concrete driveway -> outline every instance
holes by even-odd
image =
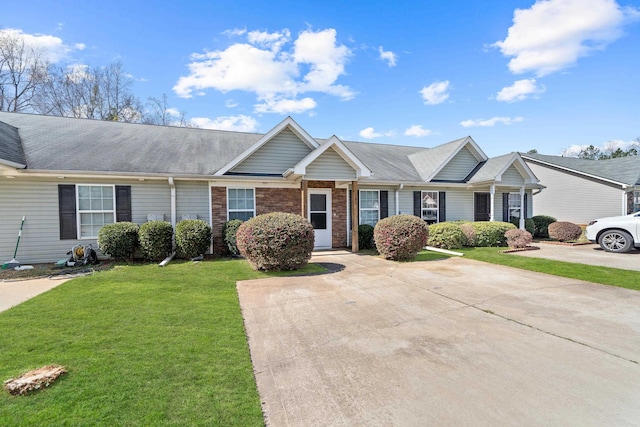
[[[258,387],[267,423],[272,426],[369,426],[550,425],[567,426],[638,425],[640,418],[640,292],[594,284],[458,258],[444,260],[401,264],[349,253],[326,252],[314,255],[313,261],[345,266],[341,272],[316,276],[262,279],[237,283]]]
[[[511,254],[522,256],[542,258],[584,264],[640,271],[640,250],[633,250],[627,253],[613,253],[602,250],[599,245],[595,244],[578,245],[572,246],[541,242],[537,242],[533,244],[541,249],[538,250],[515,252]]]

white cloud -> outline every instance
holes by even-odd
[[[222,116],[214,119],[204,118],[192,118],[189,122],[200,128],[208,129],[225,130],[243,132],[256,132],[258,129],[258,123],[254,118],[244,115],[239,115],[237,116]]]
[[[389,67],[393,67],[396,66],[397,57],[395,53],[391,51],[384,51],[383,47],[381,45],[379,48],[380,59],[384,61],[387,61]]]
[[[606,142],[599,146],[595,145],[593,146],[602,152],[600,153],[609,154],[615,152],[618,148],[624,151],[626,151],[632,148],[640,149],[640,143],[637,141],[631,141],[615,140],[615,139]],[[580,145],[575,144],[561,150],[561,155],[567,157],[577,157],[582,150],[589,148],[590,144]]]
[[[40,34],[32,34],[24,33],[21,29],[0,29],[0,36],[7,35],[11,37],[15,37],[24,41],[26,47],[34,49],[42,54],[42,58],[52,63],[56,63],[68,59],[71,53],[75,50],[82,50],[86,47],[81,42],[72,46],[64,43],[63,40],[56,36]]]
[[[423,87],[423,88],[420,92],[424,100],[426,105],[434,105],[439,104],[443,102],[450,97],[447,91],[449,88],[449,81],[442,81],[440,82],[435,82],[428,86]]]
[[[375,131],[373,127],[369,127],[360,131],[359,134],[362,137],[367,139],[371,139],[383,137],[390,137],[395,136],[395,131],[393,130],[381,133]]]
[[[535,95],[544,92],[546,89],[542,86],[537,86],[536,79],[525,79],[521,80],[515,81],[513,85],[504,88],[497,93],[496,100],[510,103],[524,100],[531,95]]]
[[[521,122],[524,120],[522,117],[517,117],[513,118],[507,117],[494,117],[487,120],[484,119],[466,120],[459,123],[464,127],[492,127],[499,123],[506,125],[510,125],[514,123]]]
[[[236,101],[232,99],[229,99],[225,101],[225,106],[228,108],[234,108],[238,106],[239,105]]]
[[[310,97],[297,99],[300,95],[312,92],[331,94],[345,100],[353,98],[355,94],[349,87],[336,83],[339,77],[345,74],[345,66],[352,52],[346,46],[337,44],[335,29],[329,29],[318,31],[306,30],[302,32],[292,42],[289,30],[270,33],[261,31],[231,30],[229,34],[246,36],[247,43],[236,43],[223,50],[219,50],[191,55],[192,61],[188,66],[189,74],[179,78],[173,89],[178,96],[188,98],[196,94],[203,94],[206,89],[213,89],[224,93],[234,90],[240,90],[254,93],[259,102],[256,106],[256,112],[274,112],[283,113],[305,111],[316,106],[316,102]],[[286,106],[290,106],[293,110],[286,110]]]
[[[182,115],[180,111],[178,109],[174,108],[167,108],[165,111],[167,115],[171,116],[172,117],[179,117]]]
[[[498,47],[505,56],[512,57],[508,65],[512,73],[519,74],[526,72],[533,72],[539,76],[543,76],[573,65],[578,59],[595,51],[603,49],[622,35],[622,26],[640,17],[640,10],[629,7],[623,8],[617,4],[615,0],[538,0],[528,9],[516,9],[514,13],[513,24],[509,29],[507,37],[502,41],[495,42],[493,46]]]
[[[404,134],[405,136],[424,137],[428,136],[432,134],[432,130],[426,129],[421,125],[413,125],[411,126],[405,130]]]
[[[262,99],[263,103],[254,105],[256,113],[276,113],[280,114],[295,113],[302,113],[314,109],[317,105],[316,101],[309,97],[304,98],[299,100],[295,99],[276,99],[272,97],[267,97],[269,98]]]

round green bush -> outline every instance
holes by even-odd
[[[548,229],[549,225],[557,221],[557,219],[553,217],[549,216],[541,215],[536,215],[531,218],[534,223],[534,234],[533,232],[534,237],[549,238]]]
[[[472,223],[476,233],[476,247],[501,247],[506,246],[506,239],[505,235],[506,231],[517,228],[513,224],[499,221],[489,222],[481,221],[483,222],[476,222]]]
[[[207,252],[211,244],[211,228],[206,221],[195,219],[186,219],[177,223],[175,233],[176,250],[179,257],[186,259],[194,258]]]
[[[524,228],[527,231],[532,235],[534,235],[535,231],[535,225],[534,221],[530,218],[525,218]],[[519,218],[516,217],[512,217],[510,222],[518,228],[520,227],[520,222]]]
[[[119,261],[128,260],[132,259],[139,242],[138,238],[139,226],[131,222],[116,222],[118,223],[108,224],[104,226],[99,230],[97,242],[101,252]]]
[[[238,219],[234,219],[227,222],[223,225],[223,238],[226,246],[228,250],[231,254],[236,256],[240,254],[237,245],[237,241],[236,234],[238,229],[243,222],[242,220]]]
[[[374,227],[368,224],[362,224],[358,226],[358,237],[359,249],[370,249],[374,248],[375,243],[374,242]]]
[[[428,245],[445,249],[454,249],[461,248],[467,240],[460,224],[449,222],[442,222],[430,225],[428,230],[429,234],[428,241]]]
[[[173,228],[169,222],[160,220],[153,220],[145,223],[140,226],[139,233],[139,240],[141,249],[146,259],[153,261],[160,261],[172,253],[172,246]]]
[[[385,218],[378,222],[374,229],[374,238],[377,250],[384,258],[399,261],[413,259],[426,245],[428,239],[429,233],[427,224],[421,219],[412,215],[402,214]]]
[[[579,239],[582,234],[582,230],[581,227],[574,223],[561,221],[562,222],[555,222],[549,225],[548,229],[549,237],[556,240],[563,242],[572,241]]]
[[[275,212],[256,216],[241,224],[236,233],[237,245],[240,252],[247,260],[254,269],[268,271],[295,270],[303,267],[309,262],[314,245],[314,234],[312,225],[305,219],[298,215],[287,213]]]
[[[531,233],[525,230],[515,229],[506,231],[505,236],[507,241],[507,245],[509,248],[516,249],[524,248],[532,242],[532,237]]]

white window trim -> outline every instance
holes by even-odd
[[[359,196],[358,205],[359,210],[358,215],[358,225],[362,225],[362,218],[361,211],[377,211],[377,218],[376,223],[380,221],[380,190],[366,189],[361,189],[360,188],[358,198]],[[362,208],[362,192],[376,192],[377,194],[378,208]]]
[[[233,187],[227,187],[226,194],[226,207],[227,221],[229,221],[230,213],[233,212],[245,212],[252,211],[252,217],[256,217],[256,191],[255,187],[243,187],[235,186]],[[236,209],[232,210],[229,206],[229,198],[230,200],[229,194],[230,190],[253,190],[253,210],[247,209]]]
[[[423,203],[424,193],[435,193],[436,196],[434,200],[436,201],[436,209],[435,207],[436,215],[436,223],[440,223],[439,216],[440,208],[439,203],[440,205],[439,191],[435,190],[421,190],[421,218],[424,220],[429,220],[429,219],[425,217],[424,213],[425,209],[434,209],[432,208],[424,208],[422,204]]]
[[[639,212],[640,210],[640,190],[635,190],[633,193],[633,205],[632,203],[633,212],[631,213]]]
[[[517,199],[514,196],[514,200],[518,200],[517,201],[519,205],[517,208],[519,213],[518,219],[524,218],[522,214],[523,212],[522,197],[520,192],[517,193],[513,192],[509,192],[507,210],[508,208],[509,216],[508,221],[511,221],[511,217],[512,217],[511,213],[512,209],[516,209],[516,207],[512,208],[511,203],[511,196],[513,195],[517,196]]]
[[[75,192],[76,202],[76,220],[77,234],[76,236],[78,240],[94,240],[99,236],[82,236],[81,227],[82,227],[81,218],[81,213],[112,213],[113,215],[114,223],[116,220],[116,201],[115,184],[76,184]],[[112,191],[113,209],[111,210],[81,210],[80,206],[79,187],[111,187]]]

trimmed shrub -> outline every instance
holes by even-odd
[[[275,212],[256,216],[241,224],[236,233],[237,245],[240,252],[248,261],[254,269],[268,271],[294,270],[305,266],[309,262],[314,245],[314,234],[312,225],[305,219],[298,215],[287,213]]]
[[[534,234],[533,232],[534,237],[549,238],[548,229],[549,225],[556,222],[556,218],[550,216],[540,215],[536,215],[531,218],[534,223]]]
[[[371,249],[375,247],[374,238],[374,227],[368,224],[362,224],[358,226],[358,241],[360,249]]]
[[[514,225],[510,223],[497,221],[491,222],[486,222],[476,222],[472,223],[476,233],[476,247],[497,247],[506,246],[506,239],[505,234],[507,230],[515,229]]]
[[[535,224],[531,218],[525,218],[525,222],[524,224],[525,230],[532,234],[533,235],[535,231]],[[519,218],[515,217],[511,217],[511,221],[510,222],[518,228],[519,228]]]
[[[211,244],[211,228],[206,221],[195,219],[186,219],[177,223],[175,233],[176,250],[179,257],[186,259],[193,258],[197,256],[202,255],[208,250]]]
[[[423,249],[427,242],[429,233],[427,224],[421,219],[412,215],[403,214],[389,217],[383,219],[377,223],[374,229],[374,238],[377,250],[384,258],[392,260],[408,260],[413,258]]]
[[[476,247],[476,232],[474,227],[472,223],[460,223],[460,227],[465,237],[465,242],[464,240],[463,246],[470,247]]]
[[[429,230],[428,245],[445,249],[454,249],[461,248],[465,243],[467,239],[459,224],[448,222],[441,222],[429,226]]]
[[[145,258],[151,261],[160,261],[172,253],[172,244],[173,228],[169,222],[160,220],[153,220],[145,223],[140,226],[139,233],[139,238],[140,246]]]
[[[514,249],[524,248],[532,242],[532,237],[531,233],[525,230],[515,229],[506,231],[505,235],[507,242],[508,247]]]
[[[237,242],[236,235],[238,229],[243,222],[242,220],[238,219],[234,219],[227,222],[223,225],[223,238],[226,246],[231,255],[238,256],[240,252],[237,246]]]
[[[549,224],[548,229],[549,237],[556,240],[563,242],[576,240],[582,235],[582,231],[581,227],[576,224],[569,222],[556,222]]]
[[[138,233],[140,228],[137,224],[130,222],[116,222],[118,223],[108,224],[104,226],[99,230],[97,242],[101,252],[119,261],[132,259],[134,253],[138,246],[139,242]]]

